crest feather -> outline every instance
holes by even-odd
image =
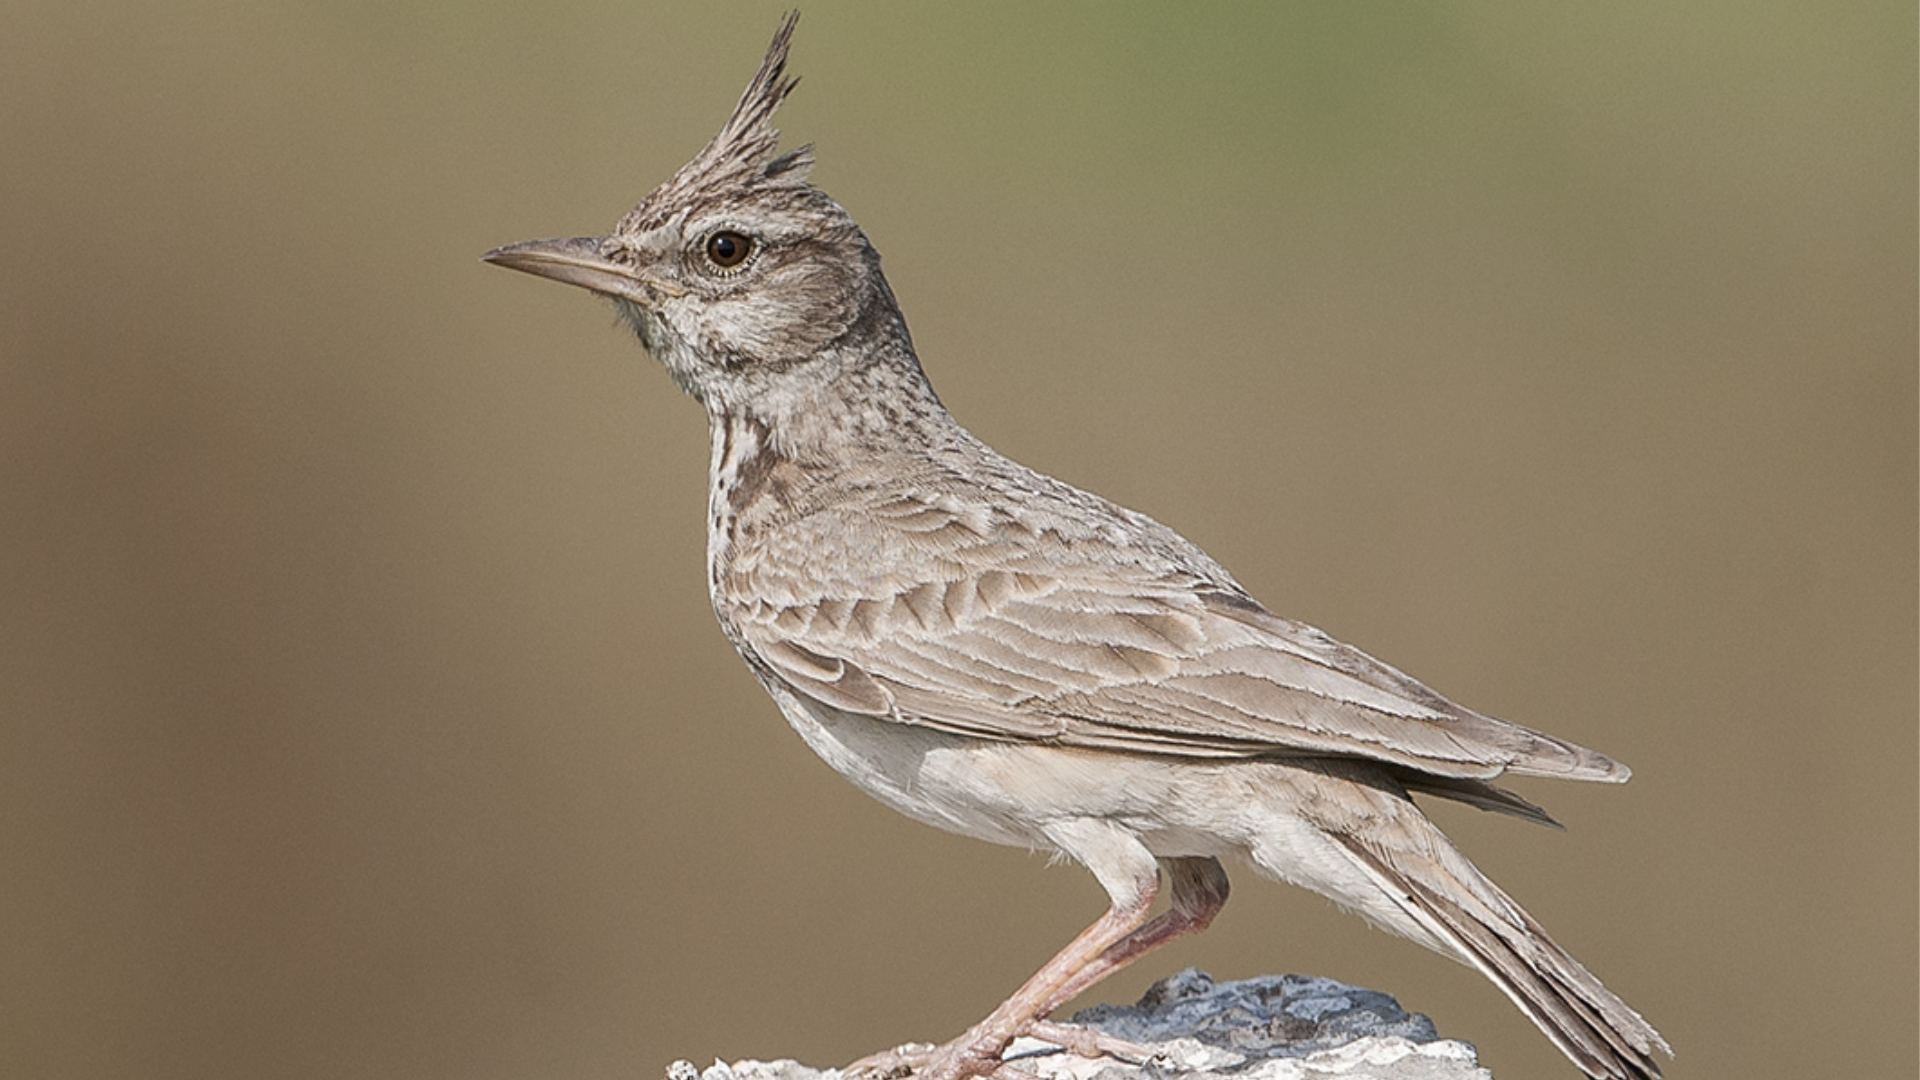
[[[715,137],[692,159],[620,221],[618,232],[637,232],[660,224],[669,208],[704,190],[731,185],[747,188],[774,186],[802,187],[813,164],[811,143],[775,157],[779,136],[771,121],[776,111],[800,79],[784,74],[791,40],[799,15],[798,10],[790,13],[778,29],[759,68],[732,113]]]

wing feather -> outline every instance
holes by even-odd
[[[979,737],[1215,758],[1280,755],[1359,756],[1439,777],[1483,780],[1508,772],[1603,780],[1625,780],[1627,769],[1592,751],[1455,705],[1412,678],[1314,629],[1266,612],[1199,552],[1167,532],[1146,534],[1161,547],[1091,535],[1056,544],[1028,518],[1013,523],[944,495],[940,501],[891,500],[861,527],[895,529],[876,546],[884,557],[859,566],[811,567],[773,559],[750,560],[729,578],[735,626],[744,648],[795,688],[837,708]],[[911,565],[929,537],[940,538],[928,566]],[[1479,795],[1481,789],[1456,785],[1447,792]]]

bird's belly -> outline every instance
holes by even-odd
[[[1077,749],[979,739],[833,709],[777,686],[769,688],[788,720],[811,749],[840,774],[876,799],[915,820],[963,835],[1011,846],[1052,851],[1044,829],[1052,823],[1090,817],[1126,826],[1157,856],[1217,856],[1245,852],[1247,837],[1233,827],[1230,814],[1225,829],[1211,806],[1193,804],[1210,787],[1191,771],[1210,767]]]
[[[768,687],[791,726],[814,753],[858,788],[897,811],[920,822],[971,837],[1012,846],[1046,846],[1037,831],[1007,817],[949,780],[953,774],[970,772],[967,764],[986,744],[980,740],[846,712],[798,696],[777,685]]]

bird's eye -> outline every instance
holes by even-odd
[[[742,265],[752,252],[754,241],[747,236],[735,231],[724,230],[715,233],[708,238],[705,245],[706,257],[719,269],[733,269]]]

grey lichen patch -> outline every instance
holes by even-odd
[[[1155,983],[1135,1006],[1101,1005],[1078,1013],[1070,1021],[1133,1042],[1154,1043],[1185,1037],[1254,1058],[1279,1057],[1302,1058],[1367,1037],[1399,1037],[1414,1043],[1432,1043],[1440,1037],[1427,1016],[1407,1013],[1392,996],[1377,991],[1355,988],[1326,978],[1295,975],[1269,976],[1219,984],[1199,969],[1189,969]]]

